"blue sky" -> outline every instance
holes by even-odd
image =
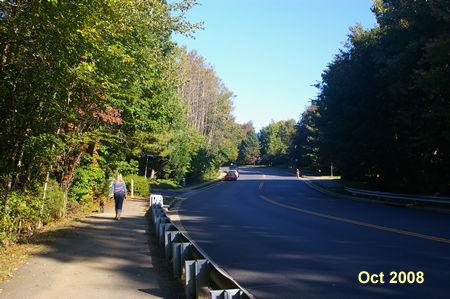
[[[253,122],[257,132],[272,121],[286,120],[292,118],[298,121],[302,113],[319,91],[313,85],[321,80],[321,74],[347,39],[349,32],[348,27],[360,22],[366,29],[373,28],[376,22],[371,10],[372,0],[199,0],[200,5],[193,8],[186,16],[190,22],[204,22],[205,29],[197,31],[194,40],[177,35],[172,38],[181,45],[186,45],[189,50],[195,50],[214,67],[216,74],[235,95],[233,115],[238,123]]]

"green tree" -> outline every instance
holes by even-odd
[[[241,142],[241,144],[239,148],[239,152],[237,160],[237,163],[243,165],[252,165],[256,164],[256,161],[258,161],[260,154],[260,144],[258,138],[256,134],[253,130],[247,132],[247,138]]]
[[[374,2],[373,10],[380,26],[365,32],[361,26],[352,27],[346,48],[338,54],[322,75],[322,82],[318,85],[320,93],[316,101],[319,116],[315,122],[318,130],[319,156],[322,161],[334,161],[341,171],[344,177],[371,181],[375,187],[387,190],[438,193],[448,193],[450,180],[444,169],[448,168],[449,132],[448,122],[450,115],[449,102],[443,99],[448,98],[449,75],[447,66],[449,45],[449,31],[448,2],[439,0],[425,1],[407,1],[382,0]]]
[[[242,140],[240,126],[234,122],[234,118],[231,114],[233,108],[232,103],[234,96],[217,76],[212,66],[209,65],[204,58],[200,56],[194,51],[187,53],[185,48],[181,48],[178,61],[178,73],[180,81],[178,88],[178,93],[185,107],[184,112],[184,116],[189,126],[195,129],[201,137],[200,148],[197,148],[192,158],[190,174],[190,181],[197,181],[212,176],[224,162],[237,159],[239,142]]]
[[[295,126],[296,126],[295,121],[293,119],[286,121],[281,121],[277,123],[273,122],[259,131],[259,138],[261,145],[262,162],[266,164],[277,164],[290,163],[292,158],[292,152],[294,148],[294,144]]]
[[[312,103],[302,115],[296,126],[296,130],[293,142],[294,146],[292,153],[292,157],[296,167],[305,168],[313,170],[321,170],[318,143],[318,130],[316,125],[316,121],[319,115],[317,111],[318,107]]]
[[[138,157],[154,140],[161,140],[167,145],[173,140],[186,140],[182,106],[177,96],[176,45],[169,39],[172,33],[177,32],[189,35],[199,26],[185,21],[183,14],[196,3],[190,0],[171,4],[159,0],[137,1],[124,1],[85,0],[79,1],[0,1],[0,95],[0,153],[0,185],[2,218],[10,207],[12,197],[19,199],[27,196],[42,197],[44,206],[53,200],[44,187],[56,180],[64,189],[65,199],[72,198],[82,203],[99,196],[93,186],[110,175],[120,162]],[[162,152],[167,163],[185,172],[189,166],[189,155],[185,155],[184,148],[167,146]],[[42,212],[31,209],[37,215]]]

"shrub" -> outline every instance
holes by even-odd
[[[129,162],[125,161],[121,161],[116,163],[114,168],[115,168],[117,172],[122,174],[123,175],[137,174],[139,169],[139,162],[135,160],[130,160]]]
[[[28,234],[34,231],[43,216],[44,204],[42,198],[37,197],[35,193],[27,192],[21,194],[14,192],[8,195],[8,200],[0,204],[0,239],[3,244],[5,240],[15,241],[20,234]]]
[[[149,196],[150,192],[150,183],[148,179],[142,176],[134,175],[128,175],[123,177],[127,187],[128,194],[131,194],[131,179],[135,180],[134,181],[134,195],[137,196]]]
[[[50,221],[52,219],[56,219],[61,217],[63,209],[64,203],[64,193],[63,189],[61,189],[56,181],[50,180],[47,186],[46,198],[44,202],[43,216],[43,221],[46,222]]]
[[[91,164],[89,165],[80,167],[75,170],[73,174],[74,178],[74,181],[70,189],[70,195],[71,199],[77,201],[83,205],[88,202],[91,202],[103,193],[106,184],[104,171],[97,165]]]
[[[181,187],[181,184],[179,184],[169,179],[153,179],[151,180],[150,181],[150,188],[165,189],[176,189]]]

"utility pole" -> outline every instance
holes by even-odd
[[[147,178],[147,174],[148,162],[148,155],[146,154],[147,157],[146,160],[145,175],[144,173],[145,178]]]

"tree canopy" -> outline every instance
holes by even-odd
[[[104,195],[108,186],[108,178],[117,172],[146,174],[148,169],[159,178],[169,178],[177,182],[187,176],[194,180],[215,172],[223,162],[237,158],[238,147],[243,136],[241,126],[235,123],[231,114],[233,93],[227,89],[204,59],[193,52],[189,53],[171,41],[171,34],[178,33],[190,36],[202,25],[187,22],[184,17],[186,12],[196,4],[195,0],[187,0],[171,3],[159,0],[118,0],[48,1],[0,1],[0,89],[1,93],[0,112],[0,197],[0,239],[23,229],[22,223],[34,224],[61,215],[72,202],[87,206]]]
[[[295,120],[292,119],[287,121],[280,121],[276,123],[273,122],[260,130],[258,138],[261,144],[261,153],[262,159],[261,163],[266,164],[286,164],[291,162],[292,158],[292,153],[294,145],[293,140],[295,134],[296,128]]]
[[[260,144],[257,136],[254,130],[250,130],[247,133],[246,139],[242,140],[241,144],[239,148],[239,154],[237,158],[237,163],[243,165],[255,165],[258,160],[260,156]]]
[[[369,179],[383,189],[437,192],[448,192],[450,179],[445,170],[450,166],[448,158],[450,133],[449,128],[449,78],[448,60],[450,51],[448,4],[444,1],[387,1],[375,1],[373,10],[380,26],[367,32],[358,27],[352,28],[347,49],[339,54],[324,73],[319,87],[321,91],[316,103],[319,108],[318,126],[321,143],[321,154],[336,163],[344,176],[359,179]]]

